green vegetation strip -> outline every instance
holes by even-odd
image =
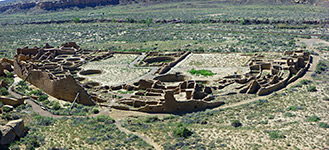
[[[194,68],[190,70],[189,73],[191,73],[193,75],[200,76],[198,75],[207,76],[212,76],[216,74],[217,73],[214,73],[209,70],[202,70],[204,69],[200,70],[195,70]]]

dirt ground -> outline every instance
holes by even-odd
[[[313,39],[299,39],[299,42],[297,42],[297,45],[301,45],[312,46],[316,47],[317,46],[329,46],[329,42],[326,41],[321,39],[315,38],[311,38]]]
[[[90,62],[83,66],[84,71],[85,70],[92,69],[102,70],[103,72],[102,74],[98,74],[83,76],[81,77],[86,77],[87,79],[101,83],[103,85],[118,85],[123,83],[134,79],[144,75],[145,74],[151,70],[149,69],[137,68],[133,68],[129,67],[129,65],[132,61],[138,57],[138,55],[116,54],[115,53],[114,57],[104,60],[92,62]]]
[[[225,77],[223,76],[231,75],[235,73],[239,74],[243,74],[247,72],[249,70],[248,67],[244,67],[244,64],[248,61],[250,57],[248,56],[242,56],[238,53],[221,54],[217,53],[211,53],[209,54],[192,54],[189,56],[184,60],[175,66],[170,72],[170,73],[181,72],[186,75],[190,76],[195,80],[220,80],[218,79]],[[193,68],[197,70],[203,69],[212,71],[216,75],[206,77],[202,76],[198,76],[192,75],[187,71],[189,71]]]

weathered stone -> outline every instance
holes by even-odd
[[[0,83],[0,87],[6,87],[7,85],[7,83],[3,80],[1,80]]]
[[[3,67],[1,63],[0,65],[0,76],[4,76],[5,75],[4,70],[4,65]]]
[[[13,61],[9,59],[5,58],[1,58],[0,62],[2,63],[6,62],[13,66]]]
[[[192,94],[193,90],[189,89],[187,89],[186,92],[186,99],[191,99],[192,98]]]
[[[24,121],[21,119],[17,119],[19,120],[14,120],[7,123],[7,127],[8,126],[12,127],[14,132],[16,135],[16,136],[21,137],[23,135],[24,131]]]
[[[257,93],[257,92],[260,88],[261,87],[257,81],[255,80],[250,83],[249,88],[247,92],[249,94],[253,94]]]
[[[208,94],[209,94],[213,93],[211,87],[207,87],[209,86],[205,87],[204,92]]]
[[[7,62],[2,62],[1,64],[4,68],[5,69],[11,72],[12,70],[13,72],[13,69],[11,64]]]
[[[193,94],[193,99],[202,99],[208,95],[208,94],[205,93],[201,91],[194,91]]]
[[[13,129],[11,128],[13,127],[8,126],[4,125],[6,126],[0,126],[0,130],[2,135],[1,134],[1,139],[0,144],[4,145],[6,144],[10,144],[13,140],[14,142],[14,140],[16,136]]]
[[[139,89],[141,89],[145,90],[152,87],[153,83],[153,81],[151,80],[147,80],[141,79],[139,82]]]

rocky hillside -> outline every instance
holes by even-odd
[[[22,0],[18,1],[14,1],[4,2],[0,5],[0,14],[5,12],[10,13],[15,12],[19,12],[19,10],[39,9],[42,10],[54,10],[62,8],[79,7],[79,8],[90,7],[109,5],[115,5],[122,4],[122,5],[134,3],[151,3],[168,2],[189,1],[191,0],[134,0],[58,0],[52,1],[48,0],[44,1],[38,0],[34,1],[30,0]],[[246,4],[273,4],[277,5],[278,4],[304,4],[324,6],[329,6],[329,0],[216,0],[223,3]]]

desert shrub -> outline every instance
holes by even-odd
[[[173,133],[175,137],[186,138],[187,138],[193,134],[194,133],[182,125],[181,124],[179,125],[174,129]]]
[[[108,116],[104,115],[100,115],[95,118],[97,122],[103,122],[108,124],[113,123],[116,121],[112,118]]]
[[[270,115],[269,114],[268,119],[274,119],[276,117],[274,115]]]
[[[9,93],[7,89],[3,87],[1,88],[0,89],[0,95],[5,95],[3,96],[9,95]]]
[[[306,85],[310,83],[313,83],[311,82],[313,81],[309,80],[303,79],[305,80],[301,80],[300,83],[301,84]]]
[[[314,115],[313,115],[307,118],[308,123],[309,122],[316,122],[321,120],[318,116]]]
[[[48,95],[42,94],[44,95],[40,95],[38,99],[40,101],[44,101],[48,99]]]
[[[92,113],[97,114],[100,112],[97,108],[94,108],[92,111]]]
[[[256,103],[256,105],[265,105],[263,104],[268,103],[268,100],[266,99],[262,99],[258,100],[254,103]]]
[[[307,86],[307,91],[312,92],[316,92],[317,91],[316,86],[309,86],[308,88]]]
[[[74,18],[73,19],[74,23],[80,23],[80,18],[76,17]]]
[[[324,122],[320,122],[319,125],[320,128],[329,128],[329,124],[328,124]]]
[[[17,85],[20,86],[27,86],[27,83],[24,81],[19,81]]]
[[[269,136],[270,136],[271,139],[279,139],[287,137],[286,136],[282,134],[277,131],[267,131]]]
[[[147,116],[145,119],[146,124],[147,123],[151,123],[159,120],[158,116]]]
[[[238,120],[232,120],[231,123],[232,126],[236,128],[242,126],[242,123]]]
[[[41,90],[37,89],[39,90],[33,90],[28,93],[28,95],[32,95],[39,96],[43,94]]]
[[[293,111],[302,110],[304,108],[294,105],[293,106],[289,106],[287,109],[289,112],[290,110]]]
[[[10,77],[6,76],[8,77],[0,77],[0,81],[3,80],[7,85],[8,88],[14,81],[14,79]],[[10,74],[9,73],[9,75],[10,75]]]
[[[189,73],[191,73],[193,75],[200,76],[198,75],[207,76],[212,76],[216,74],[217,73],[214,73],[209,70],[195,70],[194,68],[190,70]]]
[[[19,81],[17,85],[15,86],[17,86],[17,90],[20,92],[21,92],[25,93],[28,88],[28,87],[27,83],[23,81]]]
[[[57,101],[53,104],[52,109],[57,110],[59,110],[61,107],[59,103],[59,101],[58,103]]]
[[[316,66],[316,70],[314,71],[318,74],[320,74],[328,69],[328,68],[327,64],[323,61],[319,61],[319,62]]]
[[[288,112],[284,114],[284,116],[289,117],[294,117],[295,115],[295,114]]]
[[[176,118],[175,117],[175,116],[171,114],[167,116],[165,116],[164,115],[163,120],[168,120]]]
[[[46,117],[38,115],[36,117],[35,115],[36,124],[39,125],[48,126],[55,122],[56,120],[50,117]]]
[[[14,73],[10,72],[8,72],[7,74],[6,72],[6,77],[11,78],[15,77],[14,76]]]
[[[12,109],[8,107],[3,107],[3,111],[6,112],[10,112]]]

